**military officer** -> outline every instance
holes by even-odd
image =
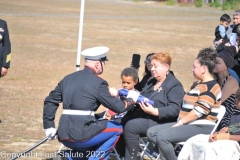
[[[44,128],[47,136],[56,134],[54,122],[56,111],[58,108],[60,102],[62,102],[63,108],[63,112],[60,118],[57,134],[60,142],[69,148],[76,150],[85,150],[88,148],[94,147],[94,154],[89,155],[87,158],[93,160],[102,158],[107,159],[110,151],[118,139],[122,131],[122,127],[119,123],[105,119],[100,120],[95,117],[94,112],[98,109],[101,104],[113,111],[119,113],[124,112],[131,103],[129,100],[123,101],[111,94],[113,90],[109,91],[108,82],[97,76],[102,73],[105,66],[105,61],[108,61],[106,54],[110,48],[101,46],[103,47],[94,47],[82,51],[81,55],[85,56],[85,65],[84,69],[65,76],[58,84],[54,90],[50,92],[49,96],[47,96],[44,102],[43,121]]]
[[[9,35],[7,24],[5,20],[0,19],[0,77],[2,77],[6,75],[10,66],[11,56],[11,45]]]

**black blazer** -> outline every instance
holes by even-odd
[[[158,117],[150,115],[144,112],[143,112],[140,108],[141,112],[134,110],[139,113],[133,113],[135,118],[138,117],[144,117],[149,118],[158,123],[161,123],[172,122],[176,121],[183,102],[184,92],[183,86],[182,85],[176,77],[171,74],[168,74],[161,86],[161,89],[154,90],[151,94],[147,93],[154,88],[153,87],[156,83],[157,82],[155,78],[152,78],[143,89],[141,93],[141,95],[145,96],[145,95],[150,95],[145,97],[149,98],[154,101],[154,107],[158,109],[159,113]]]

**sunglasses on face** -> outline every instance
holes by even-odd
[[[150,62],[150,59],[147,59],[143,62],[146,64]]]
[[[146,64],[150,62],[151,61],[151,57],[153,56],[149,56],[144,62]]]

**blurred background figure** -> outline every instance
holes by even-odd
[[[1,19],[0,20],[0,74],[1,72],[0,77],[2,77],[6,75],[10,66],[11,56],[11,45],[10,41],[8,28],[7,26],[7,22]]]
[[[221,104],[226,107],[226,112],[223,119],[222,120],[219,125],[218,130],[226,126],[231,117],[234,113],[235,112],[239,112],[238,108],[237,110],[236,107],[236,103],[235,94],[237,90],[239,87],[238,81],[232,76],[228,73],[228,68],[232,68],[234,65],[234,54],[227,51],[229,50],[226,49],[219,53],[218,54],[216,60],[216,65],[214,71],[214,72],[216,75],[216,79],[218,83],[221,87],[222,93]],[[233,47],[234,49],[236,48],[234,47]]]
[[[139,91],[143,91],[142,90],[150,78],[152,77],[151,72],[151,60],[150,62],[152,55],[155,53],[151,53],[147,55],[145,61],[144,59],[145,68],[142,80],[138,82],[135,86],[135,89]]]

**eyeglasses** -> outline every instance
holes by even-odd
[[[156,65],[151,65],[150,67],[152,70],[153,66],[155,70],[157,68],[161,65],[157,65],[155,66]]]

